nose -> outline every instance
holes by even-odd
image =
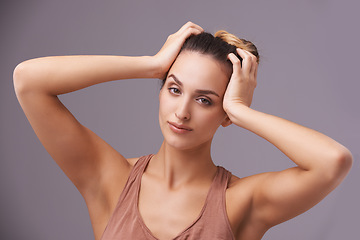
[[[183,120],[189,120],[191,118],[190,109],[190,105],[188,100],[184,99],[182,100],[184,101],[179,102],[179,104],[175,113],[175,115],[178,119]]]

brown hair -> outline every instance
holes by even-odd
[[[230,33],[224,30],[218,30],[214,35],[215,38],[219,38],[227,43],[236,47],[236,48],[240,48],[244,50],[246,50],[253,54],[257,59],[257,63],[259,63],[260,57],[256,47],[253,43],[244,39],[241,39]]]
[[[188,38],[187,38],[182,47],[179,54],[183,51],[190,51],[199,53],[211,56],[215,59],[224,64],[229,70],[232,74],[232,64],[228,58],[228,53],[234,53],[242,62],[242,58],[237,54],[236,48],[240,48],[248,51],[253,54],[257,59],[258,64],[259,62],[259,54],[255,45],[249,41],[239,38],[234,35],[222,30],[215,32],[215,35],[206,32],[196,35],[192,35]],[[166,78],[162,82],[162,86],[164,85]]]

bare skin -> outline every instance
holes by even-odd
[[[163,78],[169,72],[165,85],[159,94],[160,107],[159,112],[159,122],[165,139],[158,152],[152,158],[142,178],[139,202],[139,210],[145,223],[154,235],[160,239],[170,239],[174,237],[196,219],[200,212],[216,170],[210,154],[212,137],[218,127],[233,124],[246,129],[269,141],[298,166],[278,172],[264,173],[240,179],[233,175],[226,193],[226,203],[227,213],[236,240],[259,240],[269,228],[306,211],[320,201],[342,181],[351,167],[352,157],[347,149],[332,139],[320,133],[286,120],[251,109],[250,107],[256,83],[257,65],[255,57],[246,51],[238,49],[238,53],[244,59],[242,67],[234,54],[230,54],[229,58],[233,65],[233,71],[228,88],[228,76],[216,61],[202,54],[183,52],[176,58],[185,39],[192,34],[197,34],[203,31],[202,27],[189,22],[177,32],[170,36],[159,53],[150,57],[86,56],[49,57],[30,60],[19,64],[14,72],[14,84],[18,99],[31,125],[45,148],[77,188],[84,198],[88,208],[96,240],[100,239],[133,166],[138,158],[127,159],[87,128],[80,124],[59,100],[58,95],[78,90],[99,83],[123,79],[142,78]],[[192,130],[179,133],[172,123],[181,124]],[[197,90],[205,88],[218,94],[199,94]],[[198,72],[191,68],[195,65]],[[215,121],[203,121],[210,118]],[[212,104],[208,105],[210,99]]]

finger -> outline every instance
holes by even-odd
[[[238,54],[239,54],[242,59],[242,67],[243,71],[248,72],[246,73],[250,73],[252,65],[251,61],[251,57],[249,53],[246,51],[240,48],[237,48],[236,50]]]
[[[198,25],[193,23],[189,21],[180,28],[177,33],[182,34],[188,29],[191,28],[197,29],[198,31],[203,32],[204,30],[203,28]]]
[[[251,60],[251,65],[250,74],[255,76],[255,71],[256,73],[258,64],[257,62],[257,57],[250,52],[246,50],[243,51],[246,51],[248,53],[251,59],[250,62]]]
[[[257,67],[256,68],[257,64],[256,59],[254,56],[250,56],[251,58],[250,62],[251,62],[250,74],[251,76],[255,76],[255,74]]]
[[[236,73],[241,73],[242,71],[241,63],[239,58],[237,57],[236,56],[234,53],[230,53],[229,55],[228,53],[228,58],[231,62],[233,66],[233,74]]]
[[[257,85],[257,67],[258,69],[257,56],[256,58],[253,54],[246,50],[242,50],[246,53],[247,53],[247,60],[245,64],[247,63],[250,67],[249,74],[249,78],[248,78],[251,83],[255,86]]]
[[[255,80],[256,79],[257,69],[258,64],[257,61],[257,57],[250,52],[246,50],[242,49],[237,50],[240,56],[240,54],[241,50],[244,54],[245,60],[243,58],[243,69],[247,69],[243,71],[248,71],[250,75],[250,76],[254,76]]]
[[[257,76],[258,68],[258,64],[256,61],[255,71],[255,75],[254,73],[255,77],[255,78],[257,82]]]
[[[192,28],[196,28],[197,29],[201,32],[205,31],[204,30],[202,27],[194,23],[190,22],[191,23],[190,26]]]
[[[255,56],[251,53],[245,50],[249,55],[251,66],[249,76],[250,74],[250,79],[256,87],[257,83],[257,72],[258,66],[257,57]]]
[[[190,24],[193,24],[190,22],[188,22],[184,24],[177,32],[177,33],[181,34],[185,29],[189,27]]]
[[[253,61],[252,68],[250,73],[256,78],[257,74],[258,65],[257,60],[257,59],[253,59]]]
[[[196,35],[202,33],[202,31],[198,29],[194,28],[189,28],[187,29],[183,32],[181,36],[185,38],[183,39],[185,39],[192,35]]]
[[[204,29],[200,26],[190,21],[186,24],[188,24],[188,27],[195,28],[199,30],[200,31],[204,31]]]

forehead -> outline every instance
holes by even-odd
[[[174,74],[184,85],[193,86],[199,88],[211,87],[214,88],[226,88],[229,78],[222,64],[210,56],[195,52],[185,51],[180,53],[180,54],[175,61],[169,72],[169,75]]]

